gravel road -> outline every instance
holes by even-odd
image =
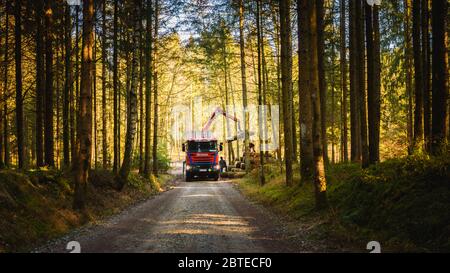
[[[297,235],[289,235],[285,226],[277,217],[261,207],[251,202],[238,191],[229,180],[216,181],[176,182],[172,189],[126,210],[119,214],[110,218],[99,224],[77,230],[36,250],[38,252],[68,252],[65,245],[70,241],[76,241],[80,243],[82,252],[198,252],[202,253],[217,252],[296,252],[311,251]],[[297,236],[293,241],[292,236]]]

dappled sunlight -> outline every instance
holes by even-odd
[[[250,217],[245,217],[219,214],[188,214],[185,218],[160,222],[161,230],[157,233],[162,234],[175,234],[200,235],[198,234],[207,235],[227,235],[246,236],[256,230],[256,228],[251,226],[248,221]]]
[[[194,187],[184,186],[174,186],[173,189],[190,189]],[[195,189],[210,189],[213,187],[202,186],[198,186],[200,187],[195,187]]]
[[[193,189],[191,188],[200,189],[208,189],[215,188],[228,185],[229,184],[233,182],[230,180],[227,181],[220,181],[200,182],[196,182],[182,183],[173,187],[175,189]]]
[[[201,197],[216,197],[219,195],[211,194],[194,194],[190,195],[186,195],[180,196],[183,198]]]
[[[205,182],[208,184],[219,184],[228,183],[232,183],[232,181],[230,180],[220,180],[222,181],[217,181]]]

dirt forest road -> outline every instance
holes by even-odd
[[[202,253],[217,252],[295,252],[324,251],[319,248],[310,245],[299,235],[298,231],[292,234],[280,219],[261,207],[251,202],[238,191],[229,180],[185,182],[179,181],[175,183],[172,189],[157,196],[149,199],[99,224],[77,230],[37,250],[37,252],[69,252],[66,248],[66,244],[70,241],[80,242],[81,252],[161,252],[165,253],[182,252],[198,252]]]

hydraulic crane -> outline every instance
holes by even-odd
[[[183,164],[183,171],[186,181],[190,181],[196,177],[211,178],[218,181],[220,175],[219,156],[219,152],[223,150],[223,145],[221,142],[218,146],[217,140],[210,131],[211,126],[218,116],[221,115],[237,123],[237,135],[232,137],[228,137],[228,142],[235,141],[244,135],[239,119],[235,116],[230,115],[218,106],[203,127],[200,135],[192,134],[191,135],[182,146],[183,152],[186,152],[186,158]]]

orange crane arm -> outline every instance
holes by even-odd
[[[204,126],[202,130],[203,133],[208,132],[210,128],[217,117],[218,115],[222,115],[226,118],[230,119],[237,123],[238,127],[238,136],[242,131],[239,119],[235,116],[230,115],[225,111],[219,107],[217,107],[213,113],[211,115],[207,122]],[[236,139],[236,137],[233,138]]]

